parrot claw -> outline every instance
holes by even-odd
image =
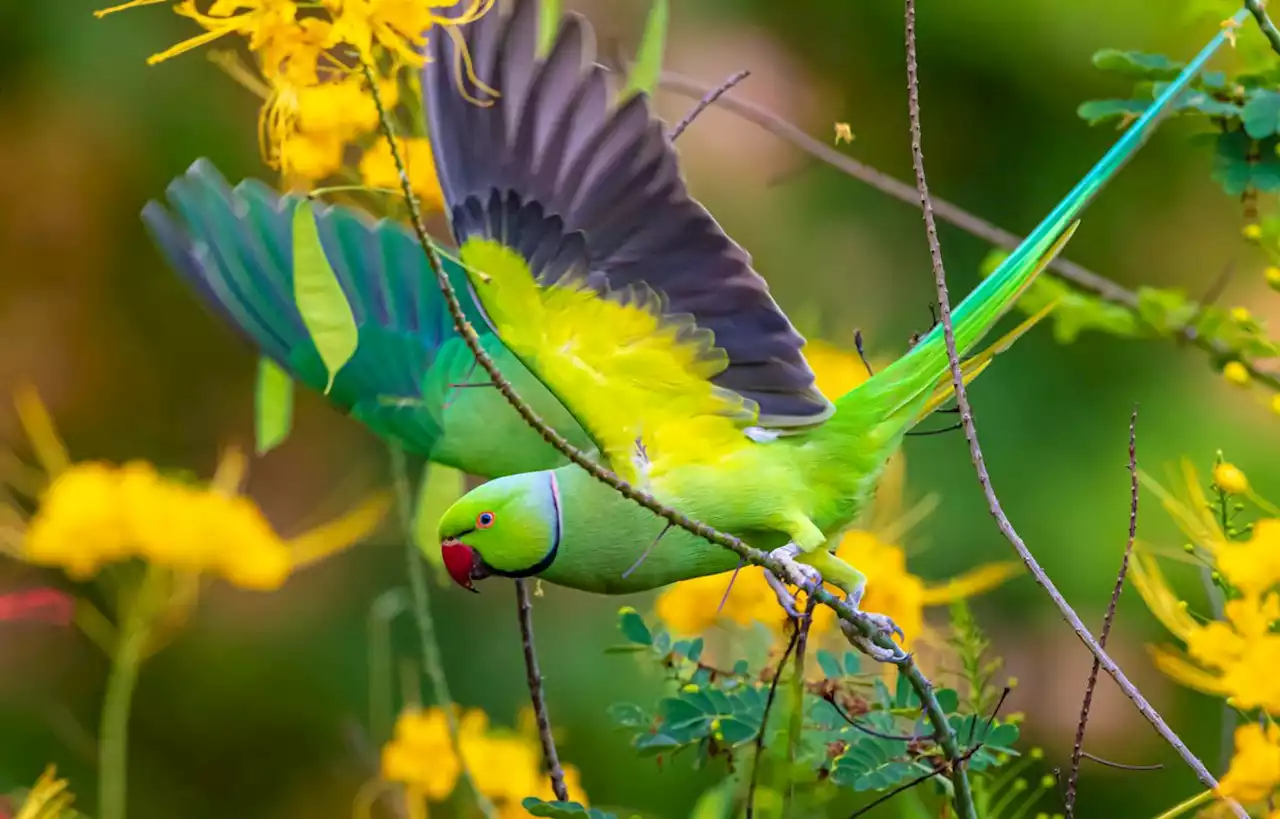
[[[766,569],[764,573],[766,581],[775,594],[779,604],[790,618],[798,621],[801,615],[795,597],[780,579],[770,571]]]
[[[890,649],[881,647],[865,636],[854,624],[840,619],[841,630],[853,645],[879,662],[900,665],[905,663],[911,656],[903,649],[896,646]],[[897,636],[899,640],[905,640],[905,635],[902,629],[888,616],[881,614],[861,611],[860,605],[865,587],[865,580],[846,596],[846,601],[859,616],[871,622],[881,633],[891,636]]]

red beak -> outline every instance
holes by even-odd
[[[451,578],[462,587],[473,592],[478,592],[472,581],[472,573],[476,560],[476,555],[473,549],[465,544],[451,539],[447,539],[441,542],[441,553],[444,564]]]

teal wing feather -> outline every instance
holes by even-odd
[[[358,350],[336,376],[328,399],[381,435],[397,440],[413,452],[484,477],[561,465],[565,459],[533,434],[493,388],[457,388],[454,383],[488,381],[454,330],[452,320],[417,240],[405,227],[338,206],[319,206],[314,210],[322,246],[350,305],[358,328]],[[153,200],[144,209],[141,217],[164,256],[207,305],[301,383],[320,391],[327,385],[327,372],[294,301],[292,271],[292,215],[301,197],[281,194],[253,179],[231,188],[209,161],[198,160],[166,189],[171,211]],[[471,299],[462,295],[462,309],[490,353],[539,411],[572,441],[586,443],[585,436],[555,399],[509,353],[487,326]],[[445,258],[446,272],[460,294],[468,293],[467,276],[457,264]]]

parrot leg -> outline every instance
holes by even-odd
[[[794,543],[789,543],[773,550],[769,553],[770,557],[782,564],[782,576],[777,578],[799,588],[810,591],[819,587],[822,582],[822,575],[817,568],[795,560],[804,551]]]
[[[846,592],[846,601],[855,612],[869,620],[884,634],[897,636],[903,640],[905,636],[903,632],[887,615],[862,611],[860,605],[866,588],[866,576],[830,552],[825,550],[806,555],[806,559],[814,564],[826,579]],[[851,623],[841,619],[839,623],[842,631],[850,642],[877,661],[900,664],[908,659],[908,655],[902,648],[887,649],[876,645]]]

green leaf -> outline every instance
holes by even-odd
[[[643,619],[633,607],[623,607],[619,612],[619,628],[623,635],[634,643],[641,645],[653,645],[653,637]]]
[[[260,457],[283,443],[290,433],[293,415],[293,383],[289,375],[270,358],[263,356],[259,360],[255,397],[255,424],[256,452]]]
[[[1019,731],[1016,725],[1009,723],[1004,723],[992,727],[983,740],[985,745],[1000,748],[1012,748],[1016,743],[1019,737]]]
[[[844,664],[846,675],[851,676],[857,675],[860,670],[860,659],[858,655],[852,652],[847,652],[844,656]]]
[[[1259,140],[1274,135],[1280,127],[1280,93],[1268,90],[1259,90],[1254,93],[1241,112],[1241,117],[1246,134],[1251,138]]]
[[[1280,143],[1280,138],[1274,135],[1255,143],[1244,131],[1231,131],[1217,136],[1211,177],[1219,183],[1228,195],[1236,197],[1251,188],[1267,193],[1280,191],[1280,158],[1276,154],[1276,148]]]
[[[945,714],[950,714],[956,712],[959,707],[959,693],[953,689],[941,689],[936,692],[936,698],[940,706]]]
[[[825,677],[829,679],[840,679],[843,675],[843,671],[837,659],[828,651],[824,649],[817,652],[816,659]]]
[[[661,74],[669,14],[668,4],[667,0],[654,0],[646,24],[635,63],[631,68],[626,89],[620,98],[620,103],[636,93],[645,93],[651,96],[656,88]]]
[[[1177,77],[1181,70],[1185,67],[1184,63],[1174,61],[1162,55],[1114,49],[1103,49],[1093,54],[1093,63],[1097,68],[1137,79],[1150,80],[1171,80]]]
[[[704,646],[704,642],[702,638],[697,638],[692,641],[689,647],[687,654],[688,659],[692,662],[699,662]]]
[[[550,819],[617,819],[617,815],[593,808],[589,809],[576,802],[552,801],[545,801],[536,797],[526,797],[521,804],[530,815]]]
[[[326,257],[319,235],[310,200],[303,199],[296,207],[293,216],[293,263],[294,297],[302,319],[328,372],[328,381],[324,391],[328,393],[338,372],[355,353],[358,345],[358,331],[352,311],[335,274]]]
[[[680,747],[684,743],[662,731],[653,733],[645,733],[636,738],[633,745],[641,755],[657,755]]]
[[[1114,119],[1120,119],[1122,125],[1143,113],[1149,104],[1141,100],[1131,99],[1107,99],[1085,101],[1077,108],[1077,115],[1092,126]]]
[[[553,44],[556,35],[561,21],[561,5],[560,0],[542,0],[539,24],[539,39],[537,51],[539,55],[545,56]]]
[[[726,718],[719,721],[719,739],[726,744],[734,745],[754,739],[760,726],[734,718]]]
[[[646,728],[651,722],[649,717],[639,705],[624,702],[612,704],[606,709],[610,718],[617,726],[627,728]]]

